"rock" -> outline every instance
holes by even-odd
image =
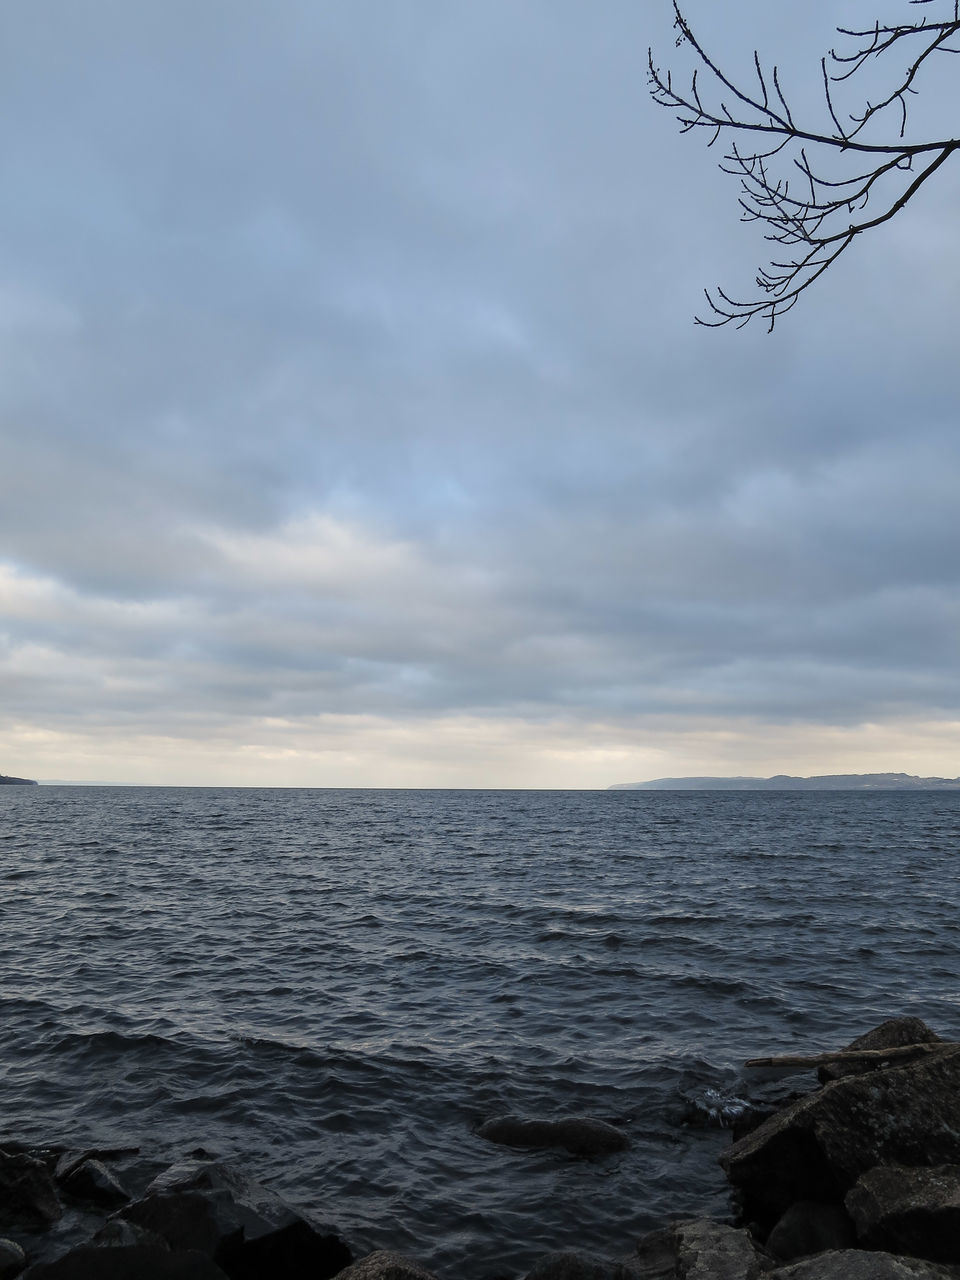
[[[232,1280],[258,1280],[270,1276],[281,1276],[286,1280],[327,1280],[342,1273],[352,1262],[352,1252],[335,1233],[321,1234],[304,1221],[298,1221],[254,1239],[226,1239],[217,1252],[216,1261]]]
[[[839,1203],[861,1174],[881,1162],[920,1165],[960,1162],[960,1048],[954,1047],[904,1065],[838,1079],[782,1110],[736,1143],[719,1159],[739,1193],[745,1219],[769,1228],[797,1199]]]
[[[944,1262],[960,1263],[960,1166],[948,1165],[931,1168],[906,1168],[894,1166],[879,1166],[864,1173],[845,1199],[861,1243],[867,1247]]]
[[[353,1254],[333,1231],[319,1230],[275,1193],[226,1164],[208,1160],[191,1160],[172,1167],[151,1182],[144,1197],[123,1209],[122,1218],[160,1236],[173,1250],[198,1250],[214,1260],[232,1280],[277,1275],[287,1280],[325,1280],[351,1264]]]
[[[540,1259],[526,1276],[526,1280],[635,1280],[637,1273],[632,1267],[591,1254],[575,1251],[558,1251],[549,1254]],[[672,1270],[667,1274],[674,1275]]]
[[[769,1261],[759,1252],[748,1231],[707,1220],[698,1220],[679,1224],[673,1228],[678,1244],[678,1260],[677,1275],[687,1280],[755,1280],[769,1269]]]
[[[478,1128],[478,1136],[496,1144],[526,1148],[563,1148],[577,1156],[597,1156],[625,1150],[629,1145],[628,1137],[618,1129],[604,1121],[587,1116],[580,1116],[549,1120],[526,1118],[510,1115],[489,1120]]]
[[[789,1207],[776,1224],[766,1241],[766,1250],[783,1263],[826,1251],[853,1248],[856,1244],[856,1233],[849,1215],[838,1206],[809,1201],[799,1201]]]
[[[0,1238],[0,1280],[12,1280],[24,1270],[27,1260],[23,1249],[14,1241]]]
[[[0,1153],[0,1224],[40,1228],[46,1227],[59,1219],[63,1212],[52,1177],[43,1162],[28,1155]]]
[[[870,1050],[905,1047],[914,1044],[938,1043],[942,1039],[920,1019],[913,1017],[899,1017],[888,1020],[846,1045],[846,1050]],[[818,1068],[818,1077],[822,1083],[853,1074],[860,1074],[882,1067],[883,1063],[882,1059],[858,1063],[853,1062],[829,1064]]]
[[[362,1258],[338,1274],[337,1280],[437,1280],[434,1276],[417,1263],[401,1255],[387,1251],[377,1251]]]
[[[767,1273],[773,1262],[757,1247],[748,1231],[710,1220],[698,1219],[675,1223],[671,1227],[648,1234],[640,1239],[634,1252],[622,1261],[626,1276],[633,1280],[721,1280],[756,1280]],[[620,1280],[620,1273],[616,1273],[615,1280]],[[606,1276],[596,1280],[608,1280]]]
[[[54,1262],[32,1267],[24,1280],[227,1280],[225,1273],[211,1260],[196,1252],[165,1252],[147,1248],[135,1247],[106,1249],[86,1246],[72,1250]]]
[[[960,1270],[924,1260],[881,1253],[856,1250],[840,1250],[827,1252],[786,1266],[769,1273],[768,1280],[958,1280]]]
[[[96,1233],[88,1243],[92,1246],[106,1248],[141,1246],[168,1252],[169,1246],[165,1240],[157,1234],[132,1222],[128,1222],[121,1218],[114,1218],[107,1221]]]
[[[106,1208],[115,1208],[129,1202],[130,1197],[125,1189],[108,1169],[96,1159],[85,1159],[61,1179],[61,1185],[68,1194]]]

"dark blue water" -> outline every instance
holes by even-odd
[[[728,1134],[694,1123],[702,1102],[751,1092],[741,1062],[760,1053],[835,1047],[893,1013],[915,1013],[952,1038],[960,1034],[960,793],[634,793],[17,788],[0,788],[0,1010],[5,1039],[0,1061],[1,1135],[46,1142],[107,1145],[135,1142],[169,1156],[199,1144],[242,1160],[250,1171],[341,1229],[357,1250],[394,1246],[451,1275],[520,1274],[540,1252],[563,1246],[623,1252],[638,1234],[675,1215],[729,1212],[716,1157]],[[627,1154],[594,1161],[493,1147],[474,1136],[479,1122],[508,1110],[540,1115],[587,1111],[624,1127],[633,1142]]]

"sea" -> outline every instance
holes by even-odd
[[[162,1164],[198,1147],[235,1162],[321,1221],[335,1224],[357,1254],[384,1247],[410,1254],[443,1277],[520,1277],[547,1250],[577,1248],[617,1256],[640,1235],[677,1217],[733,1213],[718,1160],[738,1111],[773,1091],[812,1087],[813,1074],[785,1078],[744,1066],[754,1056],[836,1049],[891,1015],[920,1015],[943,1036],[960,1039],[960,792],[645,792],[16,787],[0,787],[0,1020],[0,1143],[138,1148]],[[631,1139],[628,1151],[595,1159],[495,1146],[476,1134],[484,1120],[508,1113],[541,1118],[586,1113],[619,1126]]]

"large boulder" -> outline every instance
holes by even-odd
[[[914,1045],[923,1045],[943,1042],[940,1037],[920,1019],[915,1017],[897,1017],[888,1020],[861,1036],[856,1038],[846,1046],[846,1051],[868,1050],[899,1049]],[[885,1066],[884,1058],[831,1063],[818,1068],[818,1076],[822,1083],[853,1074],[859,1074]]]
[[[907,1168],[896,1166],[878,1166],[864,1173],[846,1197],[846,1205],[855,1224],[860,1241],[865,1247],[915,1256],[941,1262],[960,1263],[960,1166],[949,1165],[930,1168]]]
[[[577,1116],[554,1119],[538,1119],[507,1115],[489,1120],[478,1128],[478,1136],[496,1144],[522,1148],[562,1148],[577,1156],[597,1156],[625,1150],[629,1145],[629,1140],[623,1132],[607,1122],[588,1116]]]
[[[22,1272],[26,1266],[26,1256],[21,1246],[15,1242],[8,1239],[0,1238],[0,1280],[12,1280]]]
[[[53,1262],[32,1267],[26,1274],[23,1280],[227,1280],[226,1273],[208,1258],[197,1252],[168,1252],[139,1247],[105,1249],[86,1246],[71,1251]]]
[[[823,1253],[770,1272],[768,1280],[959,1280],[960,1269],[920,1259],[883,1253],[854,1250],[841,1250]]]
[[[337,1280],[437,1280],[434,1276],[415,1261],[390,1251],[376,1251],[358,1260],[337,1275]]]
[[[853,1223],[845,1210],[836,1205],[810,1201],[799,1201],[789,1207],[775,1225],[766,1241],[766,1250],[783,1263],[819,1253],[856,1247],[857,1238]]]
[[[87,1158],[72,1166],[64,1173],[59,1175],[60,1185],[67,1194],[103,1208],[115,1208],[129,1202],[131,1196],[118,1180],[99,1160]]]
[[[160,1236],[172,1250],[196,1250],[213,1259],[232,1280],[277,1274],[288,1280],[326,1280],[340,1272],[352,1262],[352,1252],[334,1232],[318,1228],[275,1193],[226,1164],[208,1160],[192,1160],[172,1167],[152,1181],[143,1197],[121,1211],[123,1219]]]
[[[59,1219],[63,1212],[52,1177],[45,1163],[24,1153],[11,1154],[0,1150],[0,1226],[19,1226],[30,1229],[43,1229]]]
[[[774,1264],[757,1246],[748,1232],[713,1220],[698,1219],[678,1222],[667,1228],[650,1233],[639,1240],[633,1252],[620,1261],[629,1280],[757,1280]],[[621,1280],[621,1271],[609,1273],[609,1280]],[[581,1280],[572,1274],[569,1280]],[[585,1275],[583,1280],[594,1280]]]
[[[864,1172],[880,1163],[919,1165],[960,1163],[960,1047],[945,1047],[944,1051],[906,1064],[840,1079],[788,1106],[731,1146],[719,1159],[739,1194],[745,1218],[769,1229],[791,1204],[800,1199],[838,1203]]]

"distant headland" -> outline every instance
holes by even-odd
[[[27,779],[0,774],[0,785],[38,785],[35,780]]]
[[[797,790],[960,790],[960,778],[922,777],[901,773],[872,773],[868,774],[841,774],[806,777],[779,775],[767,778],[738,776],[732,777],[697,777],[661,778],[644,782],[613,784],[609,790]]]

